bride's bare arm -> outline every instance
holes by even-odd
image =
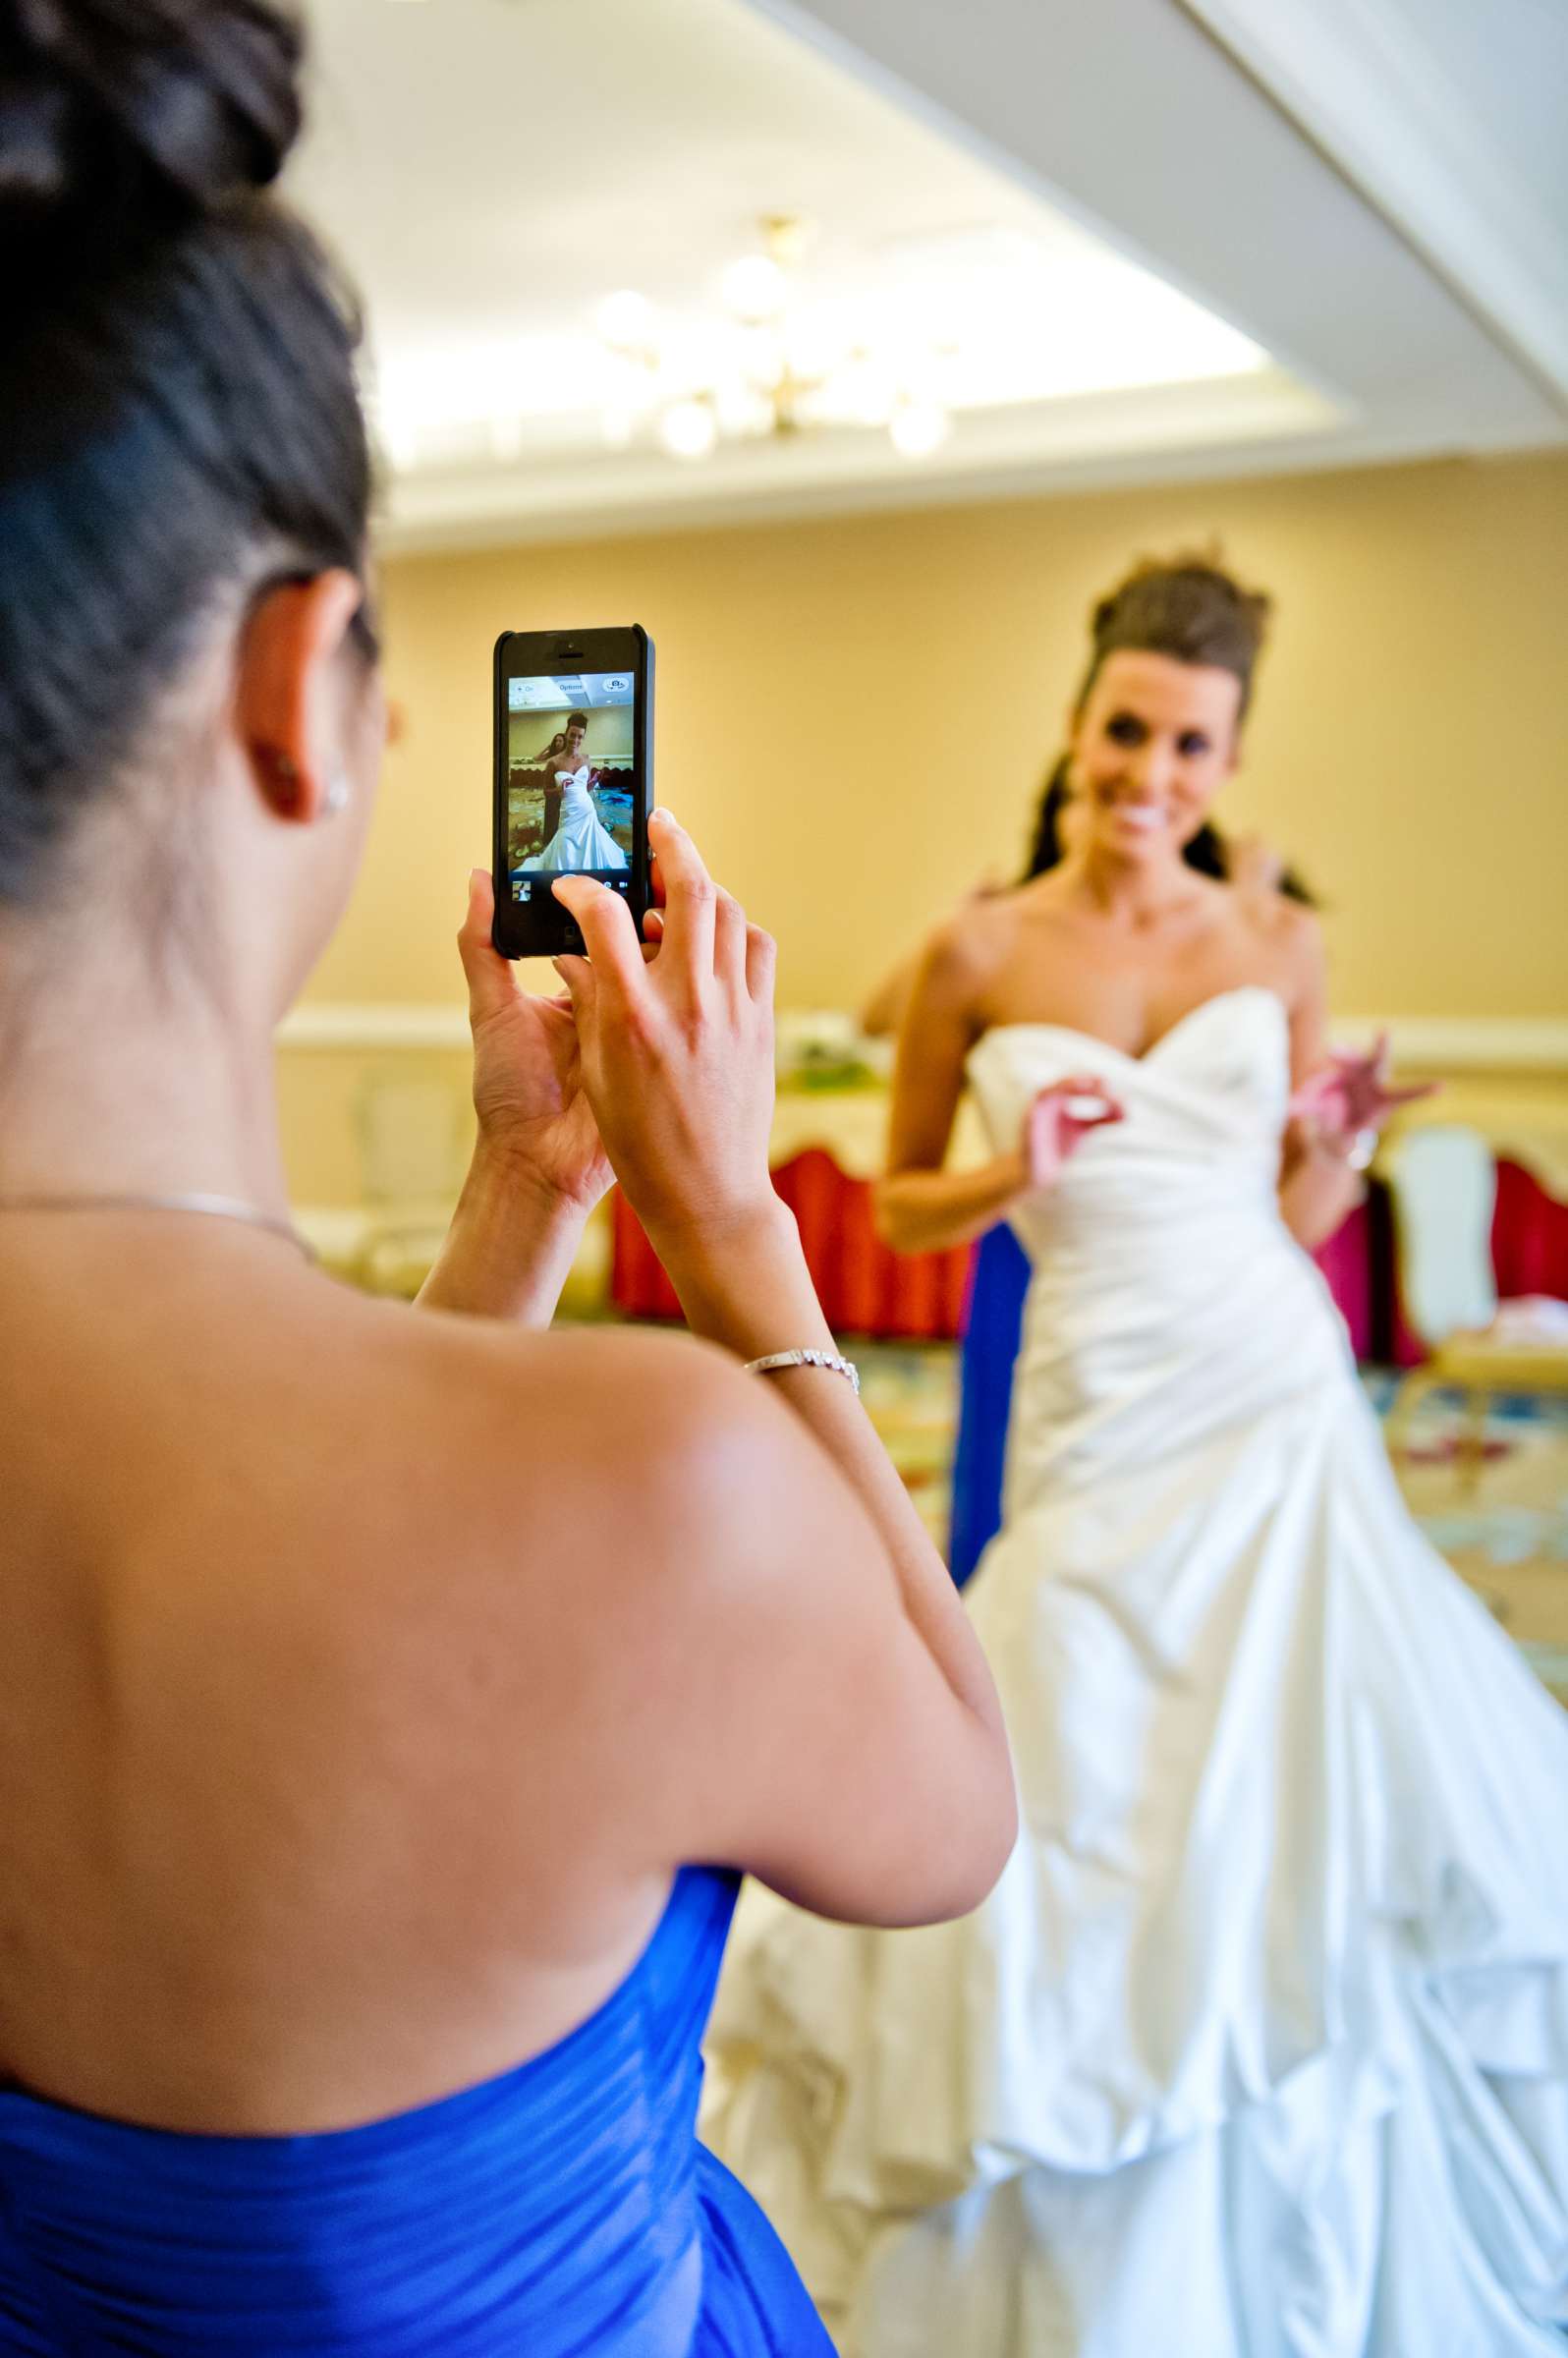
[[[857,1019],[861,1031],[868,1038],[878,1039],[897,1035],[902,1027],[912,999],[921,964],[920,952],[915,952],[903,959],[878,982],[860,1008]]]
[[[942,1168],[964,1085],[964,1062],[979,1033],[976,1008],[988,964],[971,924],[956,920],[935,935],[923,958],[900,1038],[894,1083],[887,1173],[875,1189],[874,1211],[878,1233],[894,1250],[909,1253],[944,1249],[968,1242],[993,1225],[1028,1188],[1025,1144],[973,1169],[951,1172]]]

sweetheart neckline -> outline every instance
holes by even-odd
[[[1215,1006],[1237,998],[1260,996],[1272,1002],[1282,1021],[1288,1023],[1288,1011],[1278,993],[1265,984],[1246,982],[1216,993],[1191,1007],[1142,1051],[1129,1051],[1104,1039],[1072,1026],[1044,1021],[1022,1020],[988,1027],[970,1052],[972,1056],[989,1039],[1004,1034],[1024,1032],[1046,1033],[1081,1040],[1098,1052],[1114,1056],[1127,1065],[1142,1066],[1152,1062],[1166,1045],[1198,1018]]]

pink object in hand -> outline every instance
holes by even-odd
[[[1031,1104],[1025,1123],[1025,1152],[1031,1187],[1037,1188],[1052,1185],[1069,1157],[1092,1129],[1124,1119],[1124,1109],[1095,1076],[1079,1074],[1064,1078],[1039,1092]]]

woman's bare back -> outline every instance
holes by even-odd
[[[734,1862],[823,1912],[887,1923],[960,1911],[995,1877],[1014,1824],[1000,1724],[948,1684],[868,1508],[797,1412],[720,1350],[664,1334],[522,1331],[496,1320],[373,1302],[311,1273],[283,1241],[214,1221],[17,1215],[0,1220],[0,2077],[85,2110],[177,2129],[257,2135],[336,2127],[407,2109],[508,2069],[576,2028],[621,1982],[652,1930],[682,1861]],[[848,1437],[901,1515],[908,1502],[846,1392]],[[933,1569],[929,1613],[957,1615]],[[792,1232],[779,1265],[804,1288]]]
[[[9,1637],[0,1665],[0,2074],[85,2108],[172,2125],[251,2130],[335,2125],[445,2092],[550,2043],[613,1988],[656,1918],[667,1877],[632,1824],[636,1748],[622,1741],[634,1669],[594,1613],[594,1584],[624,1558],[627,1534],[601,1481],[607,1447],[634,1473],[696,1351],[657,1337],[537,1337],[375,1303],[324,1282],[250,1236],[191,1251],[189,1236],[59,1235],[34,1222],[0,1245],[7,1349],[0,1371],[0,1607]],[[645,1528],[648,1580],[658,1580],[657,1502]]]

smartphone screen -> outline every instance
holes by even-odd
[[[575,923],[552,894],[553,880],[564,873],[588,873],[625,897],[639,926],[649,904],[646,819],[651,806],[652,644],[640,626],[575,632],[504,633],[495,649],[495,946],[508,956],[549,955],[582,946]]]

